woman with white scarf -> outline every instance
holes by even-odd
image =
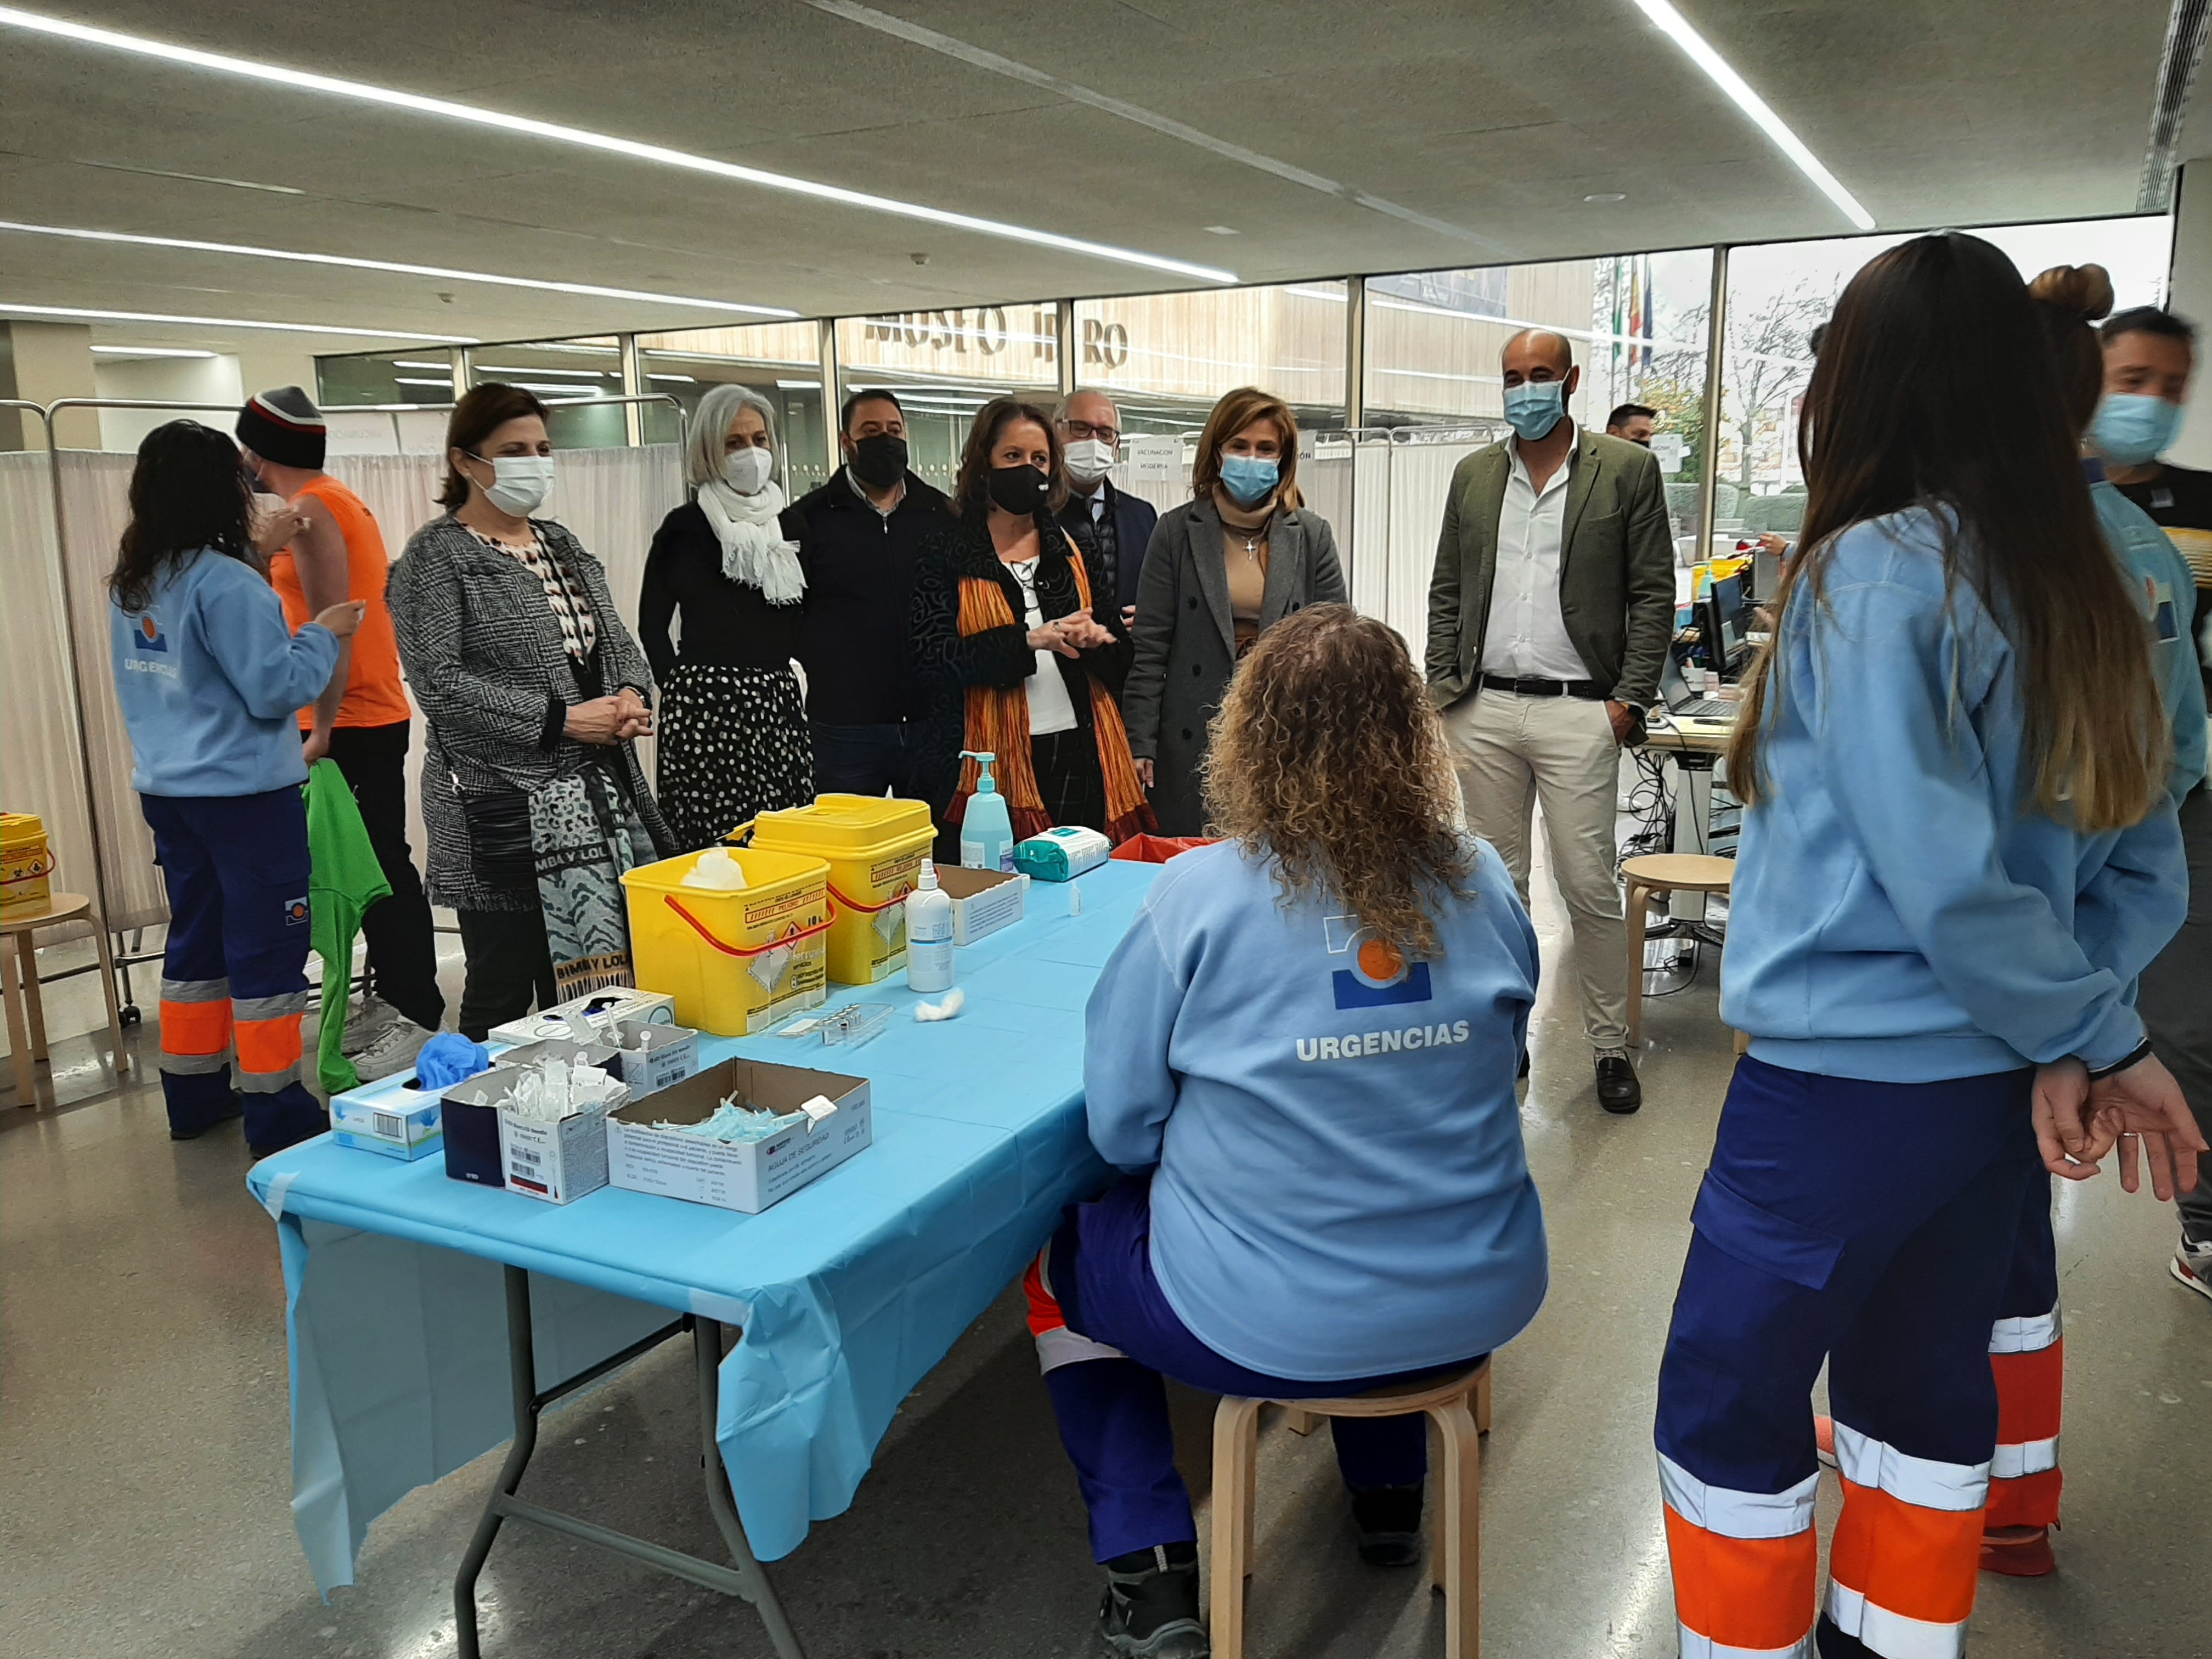
[[[813,760],[800,687],[793,667],[805,587],[793,526],[784,524],[787,497],[773,477],[778,457],[774,410],[757,392],[726,383],[707,392],[690,422],[684,454],[695,499],[666,516],[648,551],[641,599],[639,638],[659,684],[657,797],[680,848],[708,846],[761,811],[805,805],[814,799]],[[670,622],[681,607],[681,650],[670,643]]]

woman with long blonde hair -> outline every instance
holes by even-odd
[[[1498,854],[1455,828],[1457,794],[1440,723],[1401,641],[1382,623],[1329,604],[1287,617],[1262,636],[1235,678],[1214,726],[1206,787],[1213,822],[1228,839],[1172,860],[1100,978],[1089,1006],[1085,1081],[1092,1143],[1128,1176],[1095,1203],[1073,1206],[1026,1281],[1040,1360],[1090,1513],[1094,1557],[1109,1569],[1102,1632],[1116,1652],[1168,1659],[1201,1656],[1194,1523],[1175,1463],[1162,1376],[1215,1392],[1274,1399],[1347,1395],[1473,1360],[1511,1339],[1534,1316],[1547,1285],[1544,1224],[1522,1146],[1514,1085],[1538,973],[1534,933]],[[1366,1560],[1407,1565],[1418,1556],[1426,1431],[1419,1417],[1336,1422],[1336,1446]]]
[[[1722,1016],[1752,1039],[1723,1106],[1660,1374],[1656,1437],[1683,1650],[1902,1656],[1960,1652],[1972,1605],[1999,1418],[1990,1353],[2025,1193],[2039,1163],[2094,1162],[2122,1128],[2138,1133],[2160,1197],[2192,1181],[2199,1139],[2132,1006],[2132,981],[2183,917],[2182,852],[2165,777],[2170,736],[2150,667],[2149,630],[2100,530],[2076,455],[2079,437],[2041,320],[2010,261],[1985,240],[1948,233],[1911,240],[1873,259],[1845,289],[1819,356],[1800,426],[1808,506],[1769,653],[1753,677],[1729,763],[1731,787],[1747,804],[1731,905]],[[1816,1633],[1814,1382],[1825,1363],[1844,1497]]]

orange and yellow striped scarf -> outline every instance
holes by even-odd
[[[997,787],[1006,801],[1018,841],[1054,827],[1042,802],[1034,769],[1026,686],[969,686],[965,692],[964,747],[997,756],[994,771]],[[1085,676],[1107,803],[1109,838],[1116,845],[1135,835],[1157,830],[1157,821],[1135,771],[1121,715],[1112,696],[1094,674]],[[1021,626],[999,580],[990,576],[962,576],[957,623],[963,639],[995,629]],[[977,762],[963,762],[960,784],[947,817],[958,824],[981,774]],[[1091,586],[1081,553],[1072,549],[1067,556],[1083,609],[1091,607]]]

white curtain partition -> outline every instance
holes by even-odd
[[[86,800],[53,520],[51,472],[44,451],[0,452],[0,564],[4,564],[6,603],[0,606],[0,808],[40,815],[57,862],[53,886],[92,895],[99,892],[93,870],[96,850]]]
[[[47,456],[35,452],[0,454],[0,534],[5,534],[9,603],[0,609],[0,684],[9,714],[0,730],[7,809],[40,811],[55,840],[63,876],[88,868],[94,852],[70,687],[59,580],[65,570],[78,617],[74,648],[83,678],[86,724],[111,928],[125,929],[164,922],[167,904],[148,831],[130,784],[131,751],[112,687],[105,585],[127,515],[127,491],[134,456],[64,449],[54,458],[61,482],[63,532],[58,551],[52,532]],[[605,563],[622,618],[633,628],[646,551],[662,517],[684,498],[676,447],[665,446],[562,451],[556,492],[546,508]],[[440,513],[434,500],[443,468],[435,456],[332,456],[330,470],[361,495],[379,520],[391,556],[398,557],[411,533]],[[411,835],[418,859],[425,848],[419,812],[420,719],[410,767]]]

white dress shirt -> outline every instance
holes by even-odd
[[[1567,634],[1559,605],[1565,509],[1574,449],[1538,491],[1514,441],[1508,443],[1510,470],[1499,515],[1495,564],[1480,668],[1487,675],[1579,682],[1591,675]]]
[[[1059,665],[1059,653],[1047,650],[1036,651],[1035,672],[1025,685],[1032,738],[1075,730],[1079,722]],[[1036,586],[1039,561],[1035,557],[1006,565],[1024,593],[1025,628],[1034,629],[1042,626],[1044,621]]]

